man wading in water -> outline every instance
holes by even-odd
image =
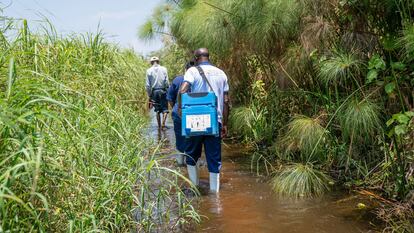
[[[191,90],[191,93],[197,93],[213,91],[217,98],[217,110],[219,125],[221,133],[218,137],[214,136],[195,136],[186,139],[185,154],[188,155],[186,160],[189,178],[194,185],[199,185],[199,179],[198,170],[196,164],[201,155],[203,144],[209,171],[210,191],[215,193],[219,193],[219,184],[220,178],[219,174],[221,166],[221,139],[227,135],[227,126],[229,111],[229,94],[228,96],[229,87],[226,74],[221,70],[210,63],[209,58],[209,51],[205,48],[200,48],[194,52],[195,61],[197,66],[200,66],[211,85],[212,90],[209,88],[208,84],[204,81],[197,68],[193,67],[187,70],[184,76],[184,81],[180,88],[180,92],[178,102],[179,112],[181,115],[181,94],[185,93]]]
[[[152,67],[147,70],[146,75],[146,83],[145,87],[149,98],[148,105],[150,109],[153,107],[157,117],[158,129],[166,129],[165,125],[168,114],[168,105],[166,97],[166,92],[169,86],[169,83],[167,69],[159,64],[159,57],[152,57],[150,60]],[[161,122],[161,113],[162,115],[162,125]]]

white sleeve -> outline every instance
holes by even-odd
[[[228,78],[224,73],[225,77],[225,80],[223,90],[224,92],[228,92],[229,90]]]
[[[194,81],[194,77],[191,71],[192,68],[188,69],[190,70],[187,70],[184,76],[184,82],[188,82],[189,84],[193,85]]]

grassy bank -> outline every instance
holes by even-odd
[[[0,33],[0,221],[0,231],[23,232],[84,232],[89,231],[128,232],[132,229],[150,229],[154,227],[153,209],[159,207],[160,199],[178,197],[180,193],[170,193],[176,186],[177,175],[165,176],[154,155],[156,151],[154,144],[145,138],[146,118],[143,109],[145,96],[143,80],[146,63],[132,51],[124,50],[105,42],[102,33],[60,37],[49,24],[45,23],[43,32],[32,34],[26,21],[17,21],[4,18]],[[152,187],[148,178],[150,173],[164,178],[165,182],[158,189],[164,190],[157,199],[152,196]],[[187,220],[183,217],[189,207],[181,196],[180,213],[173,216],[177,224]],[[134,221],[134,215],[140,217]]]

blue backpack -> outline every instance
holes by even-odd
[[[214,92],[212,87],[207,78],[204,72],[200,66],[196,66],[203,80],[207,83],[210,88],[210,92],[196,93],[188,93],[182,94],[182,136],[188,137],[206,135],[214,136],[218,137],[219,135],[218,117],[217,110],[217,97]]]

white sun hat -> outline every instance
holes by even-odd
[[[157,61],[159,61],[159,58],[154,56],[155,57],[151,57],[150,60],[150,62]]]

